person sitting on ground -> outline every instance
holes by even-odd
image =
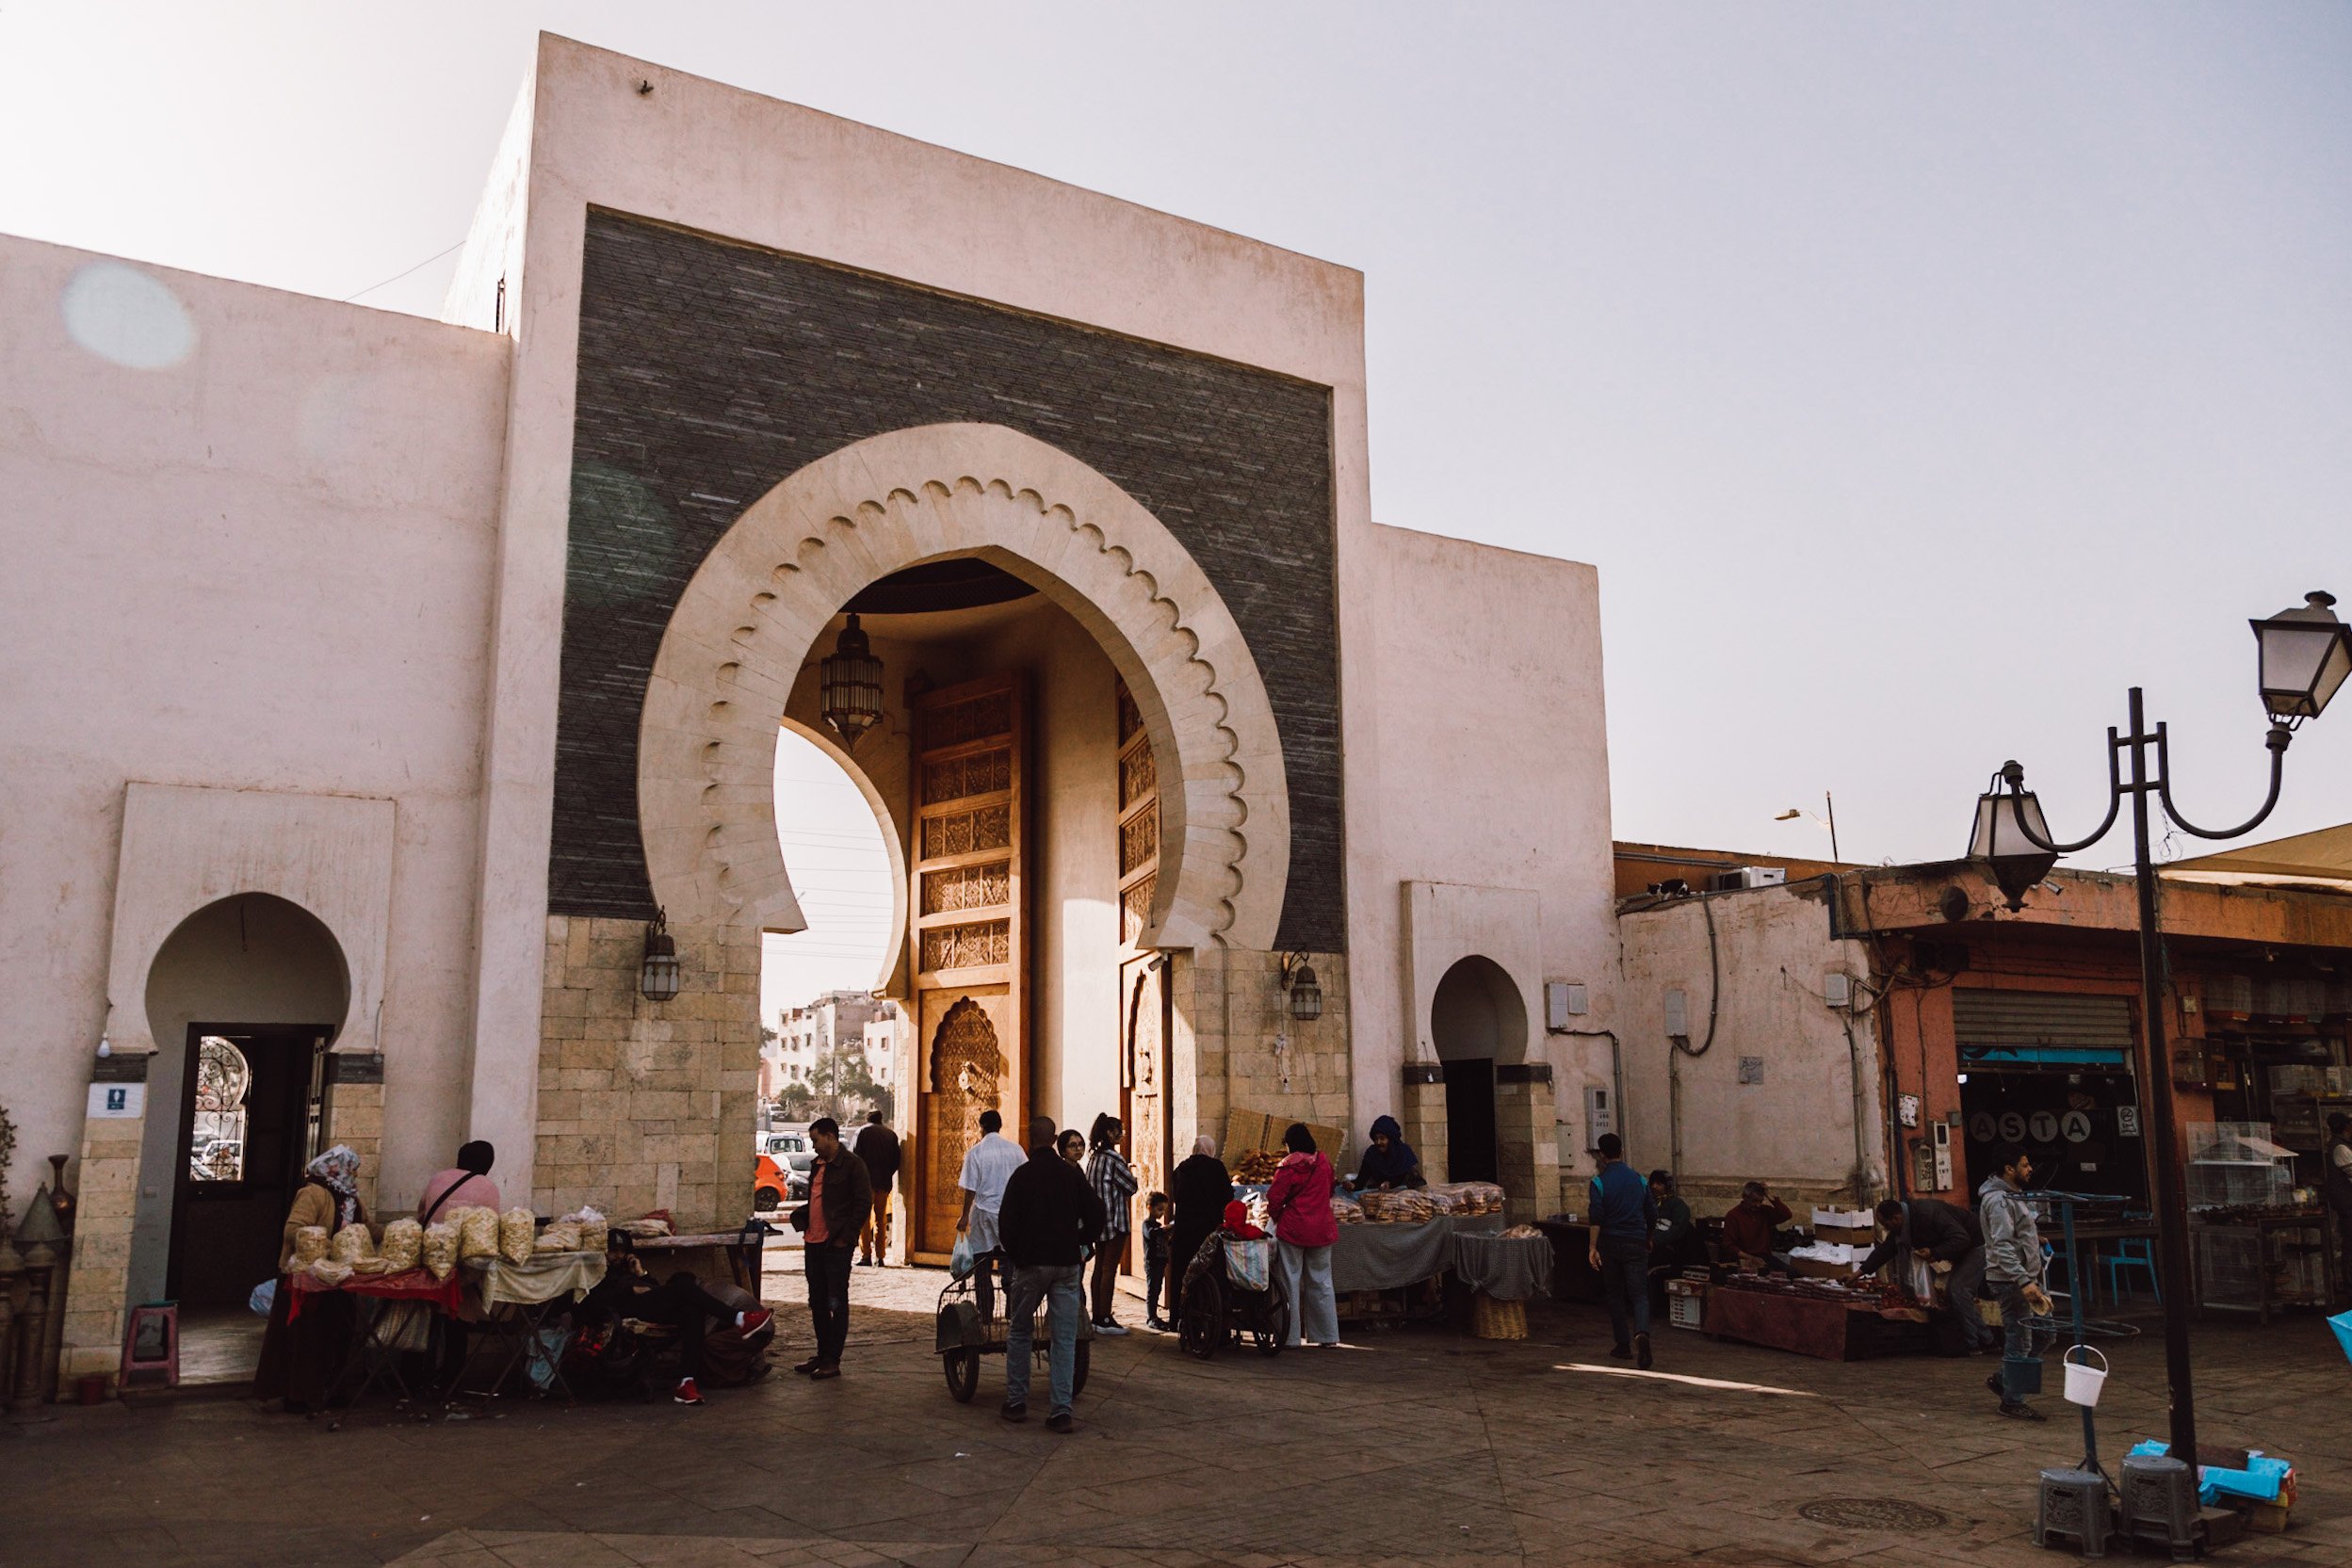
[[[1785,1203],[1773,1196],[1765,1183],[1752,1180],[1744,1185],[1742,1202],[1723,1217],[1723,1263],[1744,1272],[1790,1272],[1787,1255],[1774,1250],[1775,1231],[1792,1220],[1792,1213]]]
[[[1676,1275],[1685,1269],[1705,1265],[1704,1246],[1697,1234],[1689,1204],[1678,1195],[1672,1172],[1662,1169],[1651,1172],[1647,1185],[1658,1209],[1651,1235],[1648,1266],[1652,1277]]]
[[[1352,1186],[1358,1190],[1423,1187],[1426,1182],[1418,1155],[1402,1138],[1401,1125],[1393,1116],[1382,1114],[1371,1123],[1369,1140]]]
[[[677,1330],[681,1373],[673,1391],[673,1401],[695,1407],[706,1402],[697,1383],[704,1368],[707,1336],[712,1323],[729,1323],[747,1339],[757,1334],[770,1323],[772,1314],[763,1307],[738,1308],[704,1290],[691,1273],[681,1270],[665,1283],[657,1284],[646,1274],[624,1232],[613,1231],[608,1237],[607,1272],[582,1301],[583,1316],[605,1310],[619,1317],[670,1326]]]
[[[1167,1273],[1171,1245],[1172,1204],[1166,1193],[1155,1190],[1146,1196],[1147,1214],[1141,1227],[1144,1253],[1146,1286],[1146,1328],[1164,1332],[1169,1324],[1160,1312],[1163,1292],[1168,1286]]]
[[[1983,1228],[1976,1215],[1969,1208],[1933,1199],[1919,1198],[1906,1201],[1889,1199],[1876,1205],[1876,1216],[1887,1237],[1865,1256],[1858,1271],[1865,1277],[1874,1273],[1884,1265],[1906,1254],[1922,1264],[1944,1263],[1952,1266],[1948,1281],[1949,1304],[1971,1353],[1991,1350],[1998,1340],[1978,1312],[1976,1303],[1985,1273],[1986,1253]]]

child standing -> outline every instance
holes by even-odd
[[[1171,1252],[1171,1204],[1166,1193],[1155,1190],[1147,1196],[1147,1216],[1142,1226],[1146,1273],[1146,1327],[1158,1331],[1166,1331],[1171,1327],[1160,1316],[1160,1301]]]

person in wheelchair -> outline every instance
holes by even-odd
[[[672,1397],[679,1404],[703,1405],[698,1381],[705,1373],[713,1326],[731,1326],[754,1358],[773,1336],[772,1313],[755,1303],[737,1304],[703,1287],[690,1273],[680,1271],[658,1285],[648,1276],[624,1232],[611,1234],[606,1277],[588,1293],[576,1316],[581,1326],[580,1354],[585,1361],[609,1357],[609,1370],[618,1372],[625,1361],[633,1374],[641,1375],[643,1340],[627,1330],[625,1318],[676,1329],[681,1367]]]

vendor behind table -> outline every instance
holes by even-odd
[[[1382,1114],[1371,1123],[1367,1146],[1359,1163],[1359,1169],[1351,1185],[1357,1189],[1377,1189],[1422,1187],[1426,1182],[1418,1155],[1403,1138],[1401,1125],[1392,1115]]]
[[[1789,1272],[1788,1256],[1775,1250],[1775,1232],[1793,1220],[1788,1204],[1771,1194],[1768,1185],[1758,1179],[1744,1184],[1742,1201],[1723,1217],[1723,1263],[1747,1272]]]
[[[1865,1256],[1857,1272],[1866,1277],[1906,1254],[1918,1263],[1949,1265],[1948,1301],[1971,1350],[1980,1352],[1995,1348],[1999,1339],[1983,1320],[1975,1305],[1985,1275],[1986,1253],[1983,1227],[1972,1210],[1938,1200],[1921,1198],[1906,1201],[1889,1199],[1876,1205],[1876,1214],[1887,1237]]]

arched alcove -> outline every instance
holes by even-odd
[[[308,1148],[308,1111],[317,1082],[316,1058],[342,1028],[350,1000],[350,971],[342,947],[323,922],[300,905],[270,894],[245,893],[218,900],[187,916],[162,944],[149,968],[143,1010],[156,1050],[150,1062],[129,1285],[133,1301],[173,1297],[192,1309],[237,1301],[274,1269],[284,1207]],[[228,1040],[251,1075],[238,1107],[245,1115],[236,1159],[217,1162],[235,1179],[190,1181],[194,1129],[192,1069],[207,1035]]]
[[[1525,1002],[1507,972],[1495,960],[1472,954],[1454,962],[1440,978],[1433,999],[1430,1029],[1446,1084],[1449,1176],[1455,1180],[1498,1181],[1500,1174],[1496,1085],[1497,1064],[1522,1062],[1527,1055],[1528,1017]]]

